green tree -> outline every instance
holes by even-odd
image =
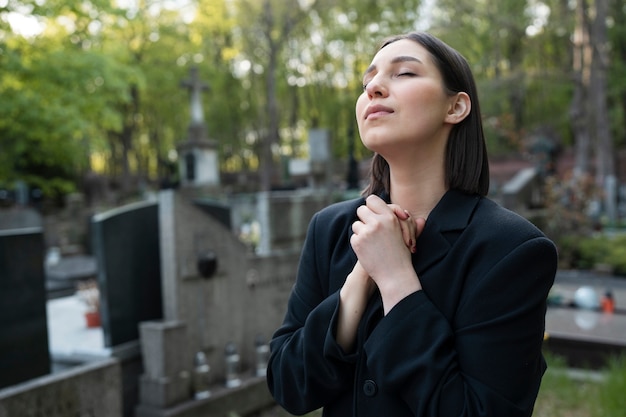
[[[569,119],[573,97],[589,103],[590,97],[576,94],[575,48],[570,47],[576,16],[570,2],[562,0],[488,2],[484,0],[439,0],[424,7],[419,0],[301,0],[292,3],[275,0],[192,0],[177,9],[168,9],[165,3],[146,0],[125,8],[114,8],[108,0],[72,3],[64,0],[14,0],[0,11],[5,16],[10,10],[24,10],[47,24],[44,33],[32,39],[12,34],[4,19],[0,19],[0,69],[4,72],[0,84],[0,126],[2,147],[0,177],[5,182],[36,172],[42,183],[54,177],[42,167],[55,166],[67,189],[80,174],[90,168],[88,155],[99,157],[107,174],[118,181],[128,196],[140,181],[151,181],[171,174],[177,143],[185,139],[189,118],[189,98],[181,84],[193,66],[211,89],[202,96],[209,136],[218,142],[223,170],[259,171],[263,190],[278,182],[278,157],[305,157],[307,132],[312,126],[330,129],[334,157],[343,159],[354,146],[355,134],[354,103],[361,90],[361,77],[381,39],[388,35],[426,27],[461,51],[472,63],[479,85],[487,135],[492,154],[518,151],[530,131],[550,127],[568,144],[583,131],[572,123],[588,119],[581,117]],[[608,67],[604,68],[609,93],[605,124],[618,142],[623,141],[626,88],[621,75],[626,55],[623,50],[625,11],[614,1],[607,3]],[[360,145],[354,149],[360,159],[370,154]],[[37,156],[38,149],[47,149],[44,156]]]
[[[4,45],[5,57],[0,63],[4,75],[0,83],[0,94],[3,98],[0,104],[0,143],[2,159],[1,177],[8,185],[18,179],[25,180],[30,186],[41,188],[46,196],[55,197],[73,190],[81,173],[87,169],[88,153],[92,142],[102,139],[102,128],[115,128],[119,123],[118,115],[111,108],[111,103],[125,100],[123,81],[128,69],[118,65],[111,57],[63,45],[60,35],[49,35],[30,40],[17,36],[10,36]]]

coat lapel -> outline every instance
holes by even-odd
[[[469,195],[456,190],[448,190],[430,214],[423,231],[417,241],[417,249],[413,259],[414,267],[419,276],[430,267],[444,257],[454,243],[457,237],[467,226],[478,202],[482,198],[478,195]]]

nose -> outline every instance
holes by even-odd
[[[365,90],[368,96],[371,98],[378,96],[379,97],[385,96],[387,93],[387,87],[383,81],[381,76],[378,74],[369,81],[365,87]]]

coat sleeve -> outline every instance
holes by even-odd
[[[333,327],[336,320],[339,303],[339,291],[328,294],[328,233],[317,228],[326,229],[330,226],[316,214],[311,221],[304,244],[298,268],[297,278],[288,302],[287,312],[282,325],[275,333],[270,344],[271,354],[269,359],[267,380],[270,391],[277,402],[290,413],[299,415],[318,409],[351,388],[356,358],[355,354],[345,355],[335,340]]]
[[[545,365],[541,352],[544,331],[547,294],[552,286],[556,270],[557,257],[554,245],[546,237],[535,237],[517,246],[505,256],[492,265],[487,273],[476,279],[464,291],[452,323],[435,307],[424,291],[413,294],[396,305],[374,330],[365,345],[368,369],[381,388],[399,394],[415,416],[480,417],[527,417],[531,415]]]

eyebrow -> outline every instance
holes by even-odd
[[[416,62],[421,64],[422,62],[421,60],[415,57],[411,56],[396,56],[398,57],[394,57],[391,61],[391,64],[394,64],[404,62]],[[376,69],[376,65],[370,65],[366,70],[364,73],[364,76],[370,73]]]

